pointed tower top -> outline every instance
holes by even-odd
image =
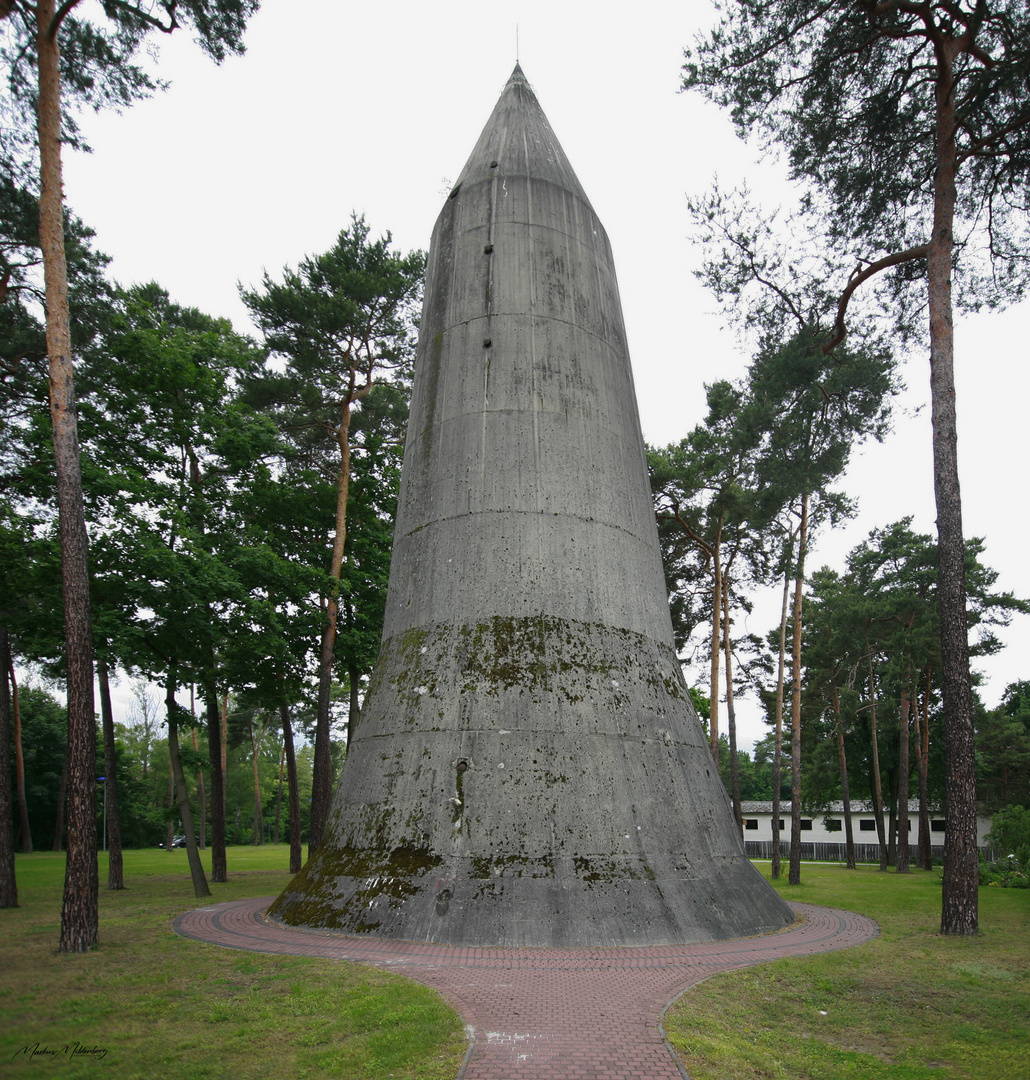
[[[517,61],[514,69],[455,186],[467,185],[490,178],[509,176],[525,176],[552,182],[589,203],[581,185],[547,119],[520,65]]]

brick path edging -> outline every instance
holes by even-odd
[[[262,915],[274,896],[200,907],[175,918],[172,929],[184,937],[225,947],[270,953],[315,956],[365,963],[401,974],[434,988],[463,1016],[469,1043],[457,1080],[682,1080],[686,1075],[665,1036],[662,1020],[668,1008],[683,992],[712,975],[779,958],[847,948],[869,940],[880,932],[875,921],[849,911],[792,903],[800,921],[773,935],[694,945],[607,949],[506,949],[470,948],[296,930],[266,921]]]

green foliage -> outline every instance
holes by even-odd
[[[73,119],[67,115],[68,105],[95,109],[122,108],[150,95],[164,84],[155,79],[148,65],[136,60],[151,32],[170,33],[179,28],[188,28],[204,52],[216,62],[244,51],[242,37],[247,20],[258,8],[260,0],[183,0],[156,4],[103,0],[102,13],[79,11],[74,4],[55,5],[64,17],[60,24],[61,78],[66,111],[64,139],[73,146],[85,147]],[[27,2],[7,3],[0,25],[4,32],[0,44],[0,56],[6,69],[8,109],[15,122],[0,147],[9,161],[23,160],[31,153],[36,92],[34,43],[39,32],[35,5]]]
[[[771,326],[741,385],[720,382],[707,387],[709,413],[681,443],[649,451],[651,482],[657,506],[663,558],[678,645],[682,650],[700,622],[712,623],[714,563],[735,581],[734,604],[747,610],[745,587],[789,573],[796,562],[796,522],[802,500],[806,499],[811,530],[824,522],[832,524],[852,511],[851,501],[836,487],[854,448],[867,438],[881,439],[889,428],[892,397],[898,391],[892,354],[873,344],[844,351],[837,358],[826,357],[819,346],[824,334],[816,325],[796,329],[788,323],[776,329]]]
[[[279,282],[266,273],[259,289],[241,289],[241,296],[262,331],[273,360],[246,381],[246,400],[274,420],[282,436],[273,476],[267,481],[265,494],[273,495],[273,484],[293,488],[307,538],[304,555],[309,566],[326,568],[317,588],[322,604],[315,609],[333,641],[333,657],[345,683],[355,692],[372,667],[380,639],[403,435],[407,414],[410,372],[425,264],[424,252],[402,255],[392,251],[390,234],[372,240],[365,219],[355,215],[328,252],[303,259],[296,270],[286,267]],[[301,656],[314,646],[310,617],[302,628],[284,611],[276,612],[283,658]],[[318,729],[328,730],[329,670],[320,669]],[[254,684],[253,692],[276,701],[269,688]]]
[[[261,361],[254,343],[234,333],[229,323],[177,305],[153,283],[122,292],[98,346],[86,355],[80,382],[83,471],[88,517],[93,520],[94,598],[97,635],[120,662],[163,678],[172,664],[199,683],[210,672],[212,652],[230,639],[248,597],[238,567],[248,554],[238,519],[232,514],[233,498],[246,486],[276,442],[273,425],[238,402],[235,387],[242,375]]]
[[[826,332],[817,325],[804,325],[783,340],[769,343],[754,358],[748,372],[750,410],[745,424],[760,437],[762,449],[762,476],[771,513],[807,494],[825,494],[825,514],[832,523],[846,507],[830,497],[830,490],[845,470],[853,448],[869,438],[881,440],[890,428],[892,397],[898,392],[893,355],[880,346],[843,351],[831,359],[820,348]]]
[[[648,450],[652,489],[657,505],[661,541],[677,646],[683,648],[698,623],[712,624],[714,606],[721,603],[725,574],[743,580],[759,572],[766,556],[761,539],[762,521],[755,496],[760,484],[756,471],[755,443],[740,421],[745,398],[743,389],[724,380],[706,386],[708,414],[681,443]]]
[[[977,719],[976,730],[977,742],[978,792],[981,803],[988,812],[1013,804],[1030,808],[1030,684],[1022,680],[1007,687],[1000,706],[992,711],[980,710]]]
[[[1023,806],[1014,805],[998,809],[992,819],[992,828],[985,841],[1001,856],[1015,855],[1022,849],[1030,845],[1030,810]],[[1025,866],[1025,861],[1020,863]]]
[[[167,738],[159,736],[164,724],[164,707],[138,687],[137,700],[126,725],[116,725],[117,774],[123,845],[127,848],[153,848],[165,841],[170,820],[175,833],[181,832],[178,811],[171,805],[169,789],[170,776]],[[254,842],[254,797],[253,752],[249,732],[253,710],[237,710],[230,704],[230,732],[235,734],[228,748],[226,778],[227,832],[229,843],[249,844]],[[259,839],[273,837],[278,811],[280,836],[287,830],[287,779],[282,777],[282,803],[279,799],[283,742],[274,714],[269,714],[261,726],[257,746],[259,791],[262,809]],[[181,752],[195,827],[200,835],[200,781],[204,781],[208,825],[205,838],[210,839],[211,814],[209,760],[206,725],[197,722],[186,712],[178,716]],[[302,744],[297,751],[298,781],[303,831],[307,826],[307,814],[311,785],[311,746]],[[197,735],[197,749],[193,748],[193,733]],[[98,816],[103,808],[98,801]]]
[[[364,218],[356,215],[328,252],[302,260],[297,271],[285,266],[281,283],[265,273],[260,290],[241,289],[241,296],[264,335],[270,351],[285,358],[290,368],[278,377],[266,372],[260,391],[268,402],[307,414],[307,425],[321,429],[333,424],[334,407],[341,397],[341,384],[370,381],[377,370],[397,368],[410,363],[415,321],[425,267],[425,254],[416,250],[405,257],[391,252],[389,234],[372,241]]]
[[[26,796],[33,846],[38,849],[52,847],[65,753],[67,717],[64,707],[45,689],[29,685],[19,689],[19,706],[21,717]],[[17,828],[18,815],[15,809],[14,820]]]
[[[824,224],[828,242],[843,270],[855,254],[869,264],[879,255],[917,248],[929,239],[938,148],[937,125],[940,79],[953,79],[949,92],[956,107],[954,135],[960,170],[954,235],[986,234],[983,243],[964,242],[956,265],[958,297],[972,307],[1018,298],[1025,287],[1028,262],[1026,185],[1030,170],[1030,47],[1030,13],[1020,0],[951,3],[885,4],[832,0],[815,8],[804,0],[760,0],[725,6],[719,27],[687,50],[683,84],[728,109],[741,137],[757,136],[764,147],[783,151],[792,179],[808,187],[807,206]],[[910,286],[926,273],[924,261],[895,266],[888,289],[897,322],[910,323],[919,313]]]
[[[753,755],[744,750],[737,750],[737,771],[741,802],[757,801],[771,802],[773,798],[772,741],[771,734],[756,744]],[[732,792],[731,777],[731,761],[727,736],[720,736],[721,748],[719,766],[720,777],[728,794]],[[784,771],[785,782],[781,784],[781,798],[790,799],[789,761]]]
[[[824,567],[811,576],[805,633],[804,781],[807,800],[819,805],[841,796],[833,736],[839,707],[853,780],[852,797],[868,798],[872,781],[870,726],[875,695],[881,762],[887,789],[896,790],[898,761],[896,736],[902,691],[906,690],[931,723],[928,769],[929,797],[939,804],[944,796],[940,685],[941,673],[937,579],[937,544],[931,536],[913,532],[909,518],[874,531],[849,553],[843,575]],[[993,589],[998,574],[982,563],[983,541],[972,539],[966,542],[966,575],[969,586],[967,620],[973,654],[991,654],[1000,646],[995,630],[1008,624],[1014,614],[1030,611],[1027,602]],[[988,743],[982,766],[986,771],[992,753],[1007,753]],[[989,729],[994,713],[981,717],[981,728]]]
[[[707,732],[707,723],[710,718],[710,700],[696,686],[690,686],[689,691],[692,705]]]
[[[1027,857],[1030,856],[1030,846],[1024,845],[1018,853],[989,864],[981,858],[979,866],[979,884],[983,886],[1022,889],[1030,889],[1030,870]]]

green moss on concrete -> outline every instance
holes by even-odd
[[[557,693],[570,703],[580,703],[601,692],[617,705],[628,699],[628,686],[641,681],[651,685],[654,696],[679,700],[688,697],[671,653],[663,666],[636,663],[638,657],[653,658],[664,649],[651,639],[622,628],[562,619],[544,614],[531,617],[494,617],[474,625],[449,626],[445,624],[407,629],[384,644],[376,674],[385,672],[392,687],[413,702],[417,696],[433,696],[444,671],[447,685],[453,685],[455,664],[459,665],[460,695],[477,693],[493,696],[515,689],[531,693]],[[623,684],[616,688],[613,678]]]
[[[513,853],[488,857],[474,857],[469,860],[469,877],[474,880],[485,880],[499,878],[553,878],[555,875],[553,855],[547,854],[536,857]]]
[[[588,857],[573,856],[573,866],[576,876],[590,887],[596,884],[607,886],[622,881],[656,880],[656,876],[651,867],[631,857],[619,860],[600,855],[592,855]]]
[[[499,798],[497,785],[519,789],[520,806],[529,809],[532,820],[560,820],[559,808],[590,773],[579,753],[558,754],[550,744],[526,745],[498,771],[490,727],[517,726],[523,708],[575,708],[575,722],[588,732],[595,713],[620,715],[627,700],[642,706],[617,724],[647,728],[652,739],[670,698],[689,700],[671,651],[663,643],[628,630],[541,614],[530,618],[496,617],[465,625],[434,624],[410,628],[384,642],[360,735],[372,740],[363,752],[378,774],[375,783],[358,782],[329,841],[272,907],[269,915],[289,925],[390,934],[418,919],[453,918],[455,906],[496,899],[572,872],[581,890],[597,892],[653,878],[651,869],[624,852],[576,856],[570,869],[561,854],[572,849],[570,840],[555,838],[553,852],[537,848],[540,841],[517,817],[483,826],[481,804],[469,808],[468,801]],[[418,813],[407,803],[395,813],[393,792],[404,787],[406,770],[414,776],[419,792]],[[469,754],[485,752],[491,768],[472,777]],[[378,736],[412,738],[408,750],[396,741],[379,745]],[[576,831],[567,823],[564,831],[572,838]],[[453,736],[440,741],[441,729]]]
[[[323,845],[268,910],[268,916],[290,925],[317,928],[333,928],[359,933],[372,931],[381,925],[369,914],[372,902],[383,898],[390,907],[397,907],[420,890],[420,879],[441,865],[442,859],[427,848],[400,846],[389,850]]]

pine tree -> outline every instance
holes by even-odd
[[[421,251],[402,256],[391,251],[390,235],[371,241],[365,219],[355,216],[328,252],[302,260],[297,271],[285,267],[281,283],[266,274],[260,289],[240,291],[272,354],[287,362],[284,372],[270,373],[252,385],[252,400],[275,416],[282,431],[320,456],[331,446],[335,468],[335,506],[329,576],[319,655],[319,690],[315,742],[315,771],[308,853],[317,849],[330,806],[332,787],[330,740],[330,699],[348,531],[348,513],[354,446],[352,423],[356,410],[378,383],[404,373],[413,360],[415,318],[420,299],[426,258]]]
[[[956,301],[972,307],[1005,303],[1023,295],[1028,279],[1028,204],[1025,196],[1030,170],[1030,9],[1022,0],[833,0],[814,6],[804,0],[757,0],[728,6],[717,28],[688,51],[683,83],[730,109],[739,134],[759,133],[767,146],[784,149],[792,177],[804,185],[807,206],[823,225],[825,249],[842,265],[858,265],[839,293],[835,333],[824,347],[830,352],[845,336],[849,303],[863,284],[879,281],[888,312],[911,339],[920,300],[913,287],[922,283],[929,316],[930,391],[940,567],[941,638],[948,755],[949,817],[941,925],[942,933],[975,934],[978,922],[974,739],[965,606],[964,553],[958,468],[952,310]]]
[[[60,940],[61,952],[86,952],[98,944],[95,795],[96,759],[93,694],[93,648],[90,612],[88,545],[83,505],[73,361],[62,171],[62,144],[77,133],[68,105],[97,107],[126,105],[152,92],[157,86],[132,58],[152,30],[169,33],[182,25],[192,26],[203,49],[216,61],[242,49],[242,30],[258,0],[170,0],[155,7],[124,2],[104,4],[93,16],[78,17],[81,0],[67,0],[58,7],[56,0],[10,0],[0,8],[7,33],[1,54],[8,67],[8,86],[12,109],[19,112],[24,132],[10,141],[25,147],[34,143],[38,155],[39,227],[45,285],[46,330],[51,420],[60,524],[69,737],[68,806],[68,852]]]

